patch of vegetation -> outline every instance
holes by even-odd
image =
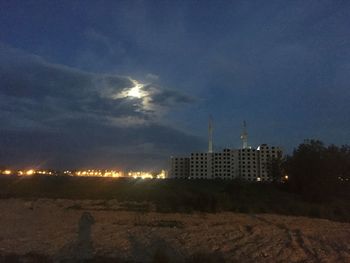
[[[288,156],[281,165],[289,176],[288,185],[288,189],[301,195],[304,200],[315,202],[324,202],[332,200],[335,196],[344,199],[350,199],[350,146],[345,145],[340,147],[333,145],[325,146],[321,141],[315,140],[308,140],[298,146],[291,156]]]
[[[108,178],[56,177],[45,176],[27,178],[11,177],[0,177],[0,195],[4,198],[20,198],[32,200],[38,198],[49,198],[107,200],[116,199],[123,205],[122,210],[126,210],[142,212],[149,212],[151,203],[158,212],[169,213],[178,212],[183,213],[204,212],[215,213],[226,211],[245,213],[272,213],[288,215],[318,217],[341,221],[350,221],[350,203],[348,197],[334,195],[329,200],[320,202],[313,202],[304,199],[301,194],[290,190],[289,184],[277,184],[249,183],[240,181],[204,180],[141,180]],[[70,209],[81,209],[81,205],[73,205]],[[51,187],[57,183],[57,188]]]
[[[267,213],[324,218],[340,221],[350,221],[350,146],[339,147],[332,145],[326,147],[322,142],[310,140],[300,145],[291,156],[273,161],[270,168],[273,172],[274,183],[250,183],[238,180],[225,181],[221,180],[178,180],[172,179],[160,180],[152,179],[148,180],[120,178],[95,178],[60,176],[46,176],[18,177],[0,176],[0,198],[17,198],[30,199],[43,198],[86,199],[105,200],[100,204],[107,208],[99,207],[95,209],[111,209],[106,200],[116,199],[120,207],[111,210],[125,210],[145,213],[153,210],[164,213],[171,213],[175,212],[184,213],[201,212],[214,213],[226,211],[245,213]],[[279,178],[287,173],[289,177],[288,181],[281,184]],[[73,205],[70,209],[81,209],[81,205]]]

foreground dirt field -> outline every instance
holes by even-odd
[[[96,201],[53,200],[43,199],[32,201],[16,199],[1,199],[0,204],[0,255],[14,254],[19,255],[25,255],[29,253],[44,255],[57,262],[69,259],[89,258],[99,256],[135,262],[151,262],[156,258],[164,258],[174,262],[184,262],[200,256],[209,259],[216,258],[220,262],[350,262],[350,224],[334,222],[326,220],[263,214],[253,215],[231,213],[209,214],[164,214],[152,212],[139,212],[123,211],[121,204],[114,200],[106,201]],[[83,212],[88,212],[94,217],[92,221],[79,230],[79,224]],[[85,231],[82,235],[79,231]]]

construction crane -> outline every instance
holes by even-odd
[[[213,153],[213,142],[212,133],[213,135],[212,119],[213,118],[209,117],[208,132],[208,153]]]
[[[248,147],[248,137],[247,128],[246,121],[243,121],[243,126],[242,133],[240,137],[242,141],[242,147],[243,149],[247,149]]]

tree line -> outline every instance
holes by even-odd
[[[322,142],[318,140],[306,140],[295,149],[291,155],[271,160],[270,172],[271,176],[276,183],[288,177],[285,181],[288,190],[302,195],[304,199],[311,201],[323,201],[338,196],[349,196],[350,190],[350,146],[346,145],[341,146],[331,145],[327,146]]]

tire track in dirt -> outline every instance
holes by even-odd
[[[13,199],[0,202],[0,209],[2,213],[0,220],[0,253],[13,253],[17,255],[24,255],[29,252],[46,255],[51,257],[59,252],[61,248],[78,238],[76,231],[79,219],[84,211],[89,211],[96,221],[91,230],[91,240],[96,254],[103,257],[142,261],[146,257],[150,262],[156,253],[161,256],[166,254],[176,262],[183,262],[197,253],[207,256],[214,254],[224,258],[223,262],[320,262],[350,262],[350,224],[300,217],[292,217],[266,214],[258,215],[252,215],[233,213],[201,214],[168,214],[152,212],[147,213],[96,209],[96,201],[62,200],[42,200],[34,201],[28,207],[25,200]],[[78,207],[79,209],[68,208],[66,207]]]
[[[305,255],[306,258],[311,259],[315,262],[320,262],[321,260],[317,252],[313,249],[311,244],[308,238],[304,235],[300,229],[291,229],[286,226],[286,225],[279,223],[275,223],[264,218],[256,215],[251,215],[253,218],[271,226],[273,226],[285,232],[288,242],[285,246],[287,248],[301,249]],[[282,251],[282,250],[278,253],[279,256]]]

